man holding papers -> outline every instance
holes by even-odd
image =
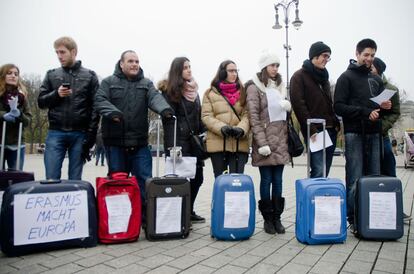
[[[336,113],[343,118],[345,139],[346,176],[347,198],[347,215],[349,224],[353,224],[354,218],[354,195],[351,191],[353,185],[356,180],[365,175],[380,174],[380,135],[381,130],[379,121],[389,115],[389,111],[382,109],[391,107],[389,103],[381,104],[382,108],[376,103],[370,99],[380,94],[384,90],[383,83],[379,77],[370,73],[377,49],[376,42],[371,39],[363,39],[356,45],[356,54],[357,60],[351,60],[347,70],[341,75],[337,81],[334,98],[334,108]]]
[[[337,132],[339,129],[339,122],[333,110],[333,102],[330,90],[329,75],[325,65],[331,60],[331,48],[322,42],[317,42],[311,45],[309,52],[309,59],[304,61],[302,68],[295,72],[291,79],[291,88],[290,93],[292,106],[300,124],[302,133],[307,141],[307,119],[318,118],[326,119],[327,132],[326,137],[326,175],[328,175],[336,145]],[[311,151],[311,178],[323,177],[323,156],[322,147],[313,149],[314,145],[320,143],[317,141],[323,139],[322,125],[312,124],[310,129],[311,141],[310,147]],[[332,146],[327,146],[329,142]],[[316,137],[322,136],[320,139]]]

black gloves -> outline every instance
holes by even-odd
[[[224,137],[233,137],[237,139],[239,139],[244,135],[244,131],[242,128],[238,127],[233,127],[226,125],[221,128],[221,132]]]
[[[160,114],[163,119],[171,119],[174,114],[174,111],[171,109],[167,109],[163,110]]]
[[[240,139],[244,134],[244,130],[242,128],[238,127],[234,127],[232,128],[233,132],[233,136],[237,139]]]
[[[86,134],[85,138],[83,141],[82,145],[82,149],[81,158],[83,163],[87,163],[86,162],[91,160],[91,155],[90,150],[93,146],[95,144],[96,138],[96,132],[90,131],[89,130]]]
[[[221,129],[221,132],[224,137],[229,137],[233,136],[233,128],[231,126],[225,125],[227,126],[223,126]]]

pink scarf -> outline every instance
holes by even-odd
[[[192,77],[191,81],[186,81],[184,85],[184,88],[182,92],[183,97],[189,101],[193,102],[196,100],[198,93],[198,85]]]
[[[240,96],[240,92],[237,88],[237,84],[235,83],[228,83],[220,82],[219,85],[219,87],[223,95],[227,98],[231,105],[235,105],[235,103],[239,100]]]

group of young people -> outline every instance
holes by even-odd
[[[389,85],[382,76],[387,65],[375,55],[378,47],[372,39],[363,39],[356,45],[356,60],[351,60],[347,70],[338,78],[333,96],[326,66],[331,58],[331,48],[322,42],[313,43],[309,50],[309,57],[292,77],[289,95],[279,72],[280,59],[274,52],[264,51],[258,61],[259,71],[244,85],[239,77],[237,64],[231,60],[224,60],[219,67],[201,101],[197,83],[192,75],[190,59],[179,56],[172,61],[167,78],[159,82],[157,87],[145,77],[136,52],[129,50],[122,53],[113,74],[99,82],[95,72],[83,67],[81,61],[77,61],[77,44],[71,37],[61,37],[53,43],[61,67],[48,71],[41,86],[38,101],[38,107],[48,109],[49,127],[44,158],[47,179],[60,179],[62,163],[67,151],[69,156],[68,179],[81,180],[83,163],[88,160],[90,148],[94,145],[99,123],[108,164],[108,172],[125,171],[137,177],[145,208],[145,181],[152,176],[152,159],[148,144],[148,108],[162,116],[164,132],[164,146],[167,150],[173,146],[175,116],[177,120],[177,146],[181,147],[181,156],[196,156],[192,135],[206,134],[205,138],[207,151],[212,163],[214,176],[219,176],[226,170],[231,173],[242,173],[247,162],[250,144],[252,148],[252,165],[258,167],[260,172],[260,192],[259,209],[263,216],[265,232],[272,234],[286,232],[281,220],[285,202],[282,192],[283,168],[291,159],[288,150],[288,134],[286,116],[293,110],[299,122],[305,142],[309,139],[313,142],[322,128],[318,125],[311,125],[310,136],[307,136],[307,118],[322,118],[326,120],[326,128],[333,144],[326,151],[326,176],[328,176],[340,126],[338,115],[343,118],[346,148],[346,179],[348,206],[348,222],[353,223],[353,196],[351,189],[356,179],[366,174],[380,174],[380,141],[384,143],[385,157],[395,157],[388,153],[388,131],[399,116],[398,92],[391,99],[379,105],[369,100]],[[30,120],[25,91],[17,66],[8,64],[0,67],[0,117],[7,122],[6,158],[9,168],[16,168],[13,155],[16,150],[16,124],[21,120],[26,127]],[[192,222],[204,222],[205,218],[195,213],[194,203],[203,180],[204,158],[197,158],[195,177],[191,181]],[[311,177],[323,177],[322,151],[311,152]],[[394,162],[384,161],[382,174],[395,176],[395,158]]]

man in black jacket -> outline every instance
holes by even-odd
[[[357,44],[356,51],[357,60],[351,60],[347,70],[341,75],[337,81],[334,98],[334,108],[336,113],[343,118],[345,138],[346,176],[347,198],[347,215],[349,224],[353,224],[354,220],[354,194],[351,190],[356,180],[365,175],[380,174],[380,139],[381,129],[379,120],[389,113],[381,109],[386,108],[385,104],[380,106],[369,99],[376,96],[384,89],[383,82],[375,75],[371,74],[372,65],[376,54],[377,46],[375,42],[371,39],[363,39]]]
[[[153,84],[149,79],[145,78],[142,68],[140,68],[137,54],[134,51],[128,50],[123,52],[120,59],[117,63],[113,74],[103,80],[99,89],[96,95],[95,108],[102,117],[102,134],[107,156],[108,167],[109,173],[120,171],[130,173],[137,178],[143,202],[145,198],[145,183],[148,178],[152,177],[152,158],[151,153],[148,147],[148,108],[160,114],[164,118],[171,118],[174,112],[161,94],[155,88]]]
[[[38,99],[38,106],[43,109],[48,108],[49,129],[46,141],[46,147],[44,158],[47,179],[61,179],[61,168],[66,152],[68,152],[69,162],[68,178],[71,180],[81,180],[83,163],[86,159],[90,160],[89,155],[89,150],[94,144],[99,117],[93,110],[93,103],[96,92],[99,86],[98,78],[94,72],[81,66],[81,61],[76,61],[77,51],[77,46],[75,41],[69,37],[61,37],[54,42],[54,47],[61,66],[61,67],[54,69],[48,71],[40,88],[40,93]]]

